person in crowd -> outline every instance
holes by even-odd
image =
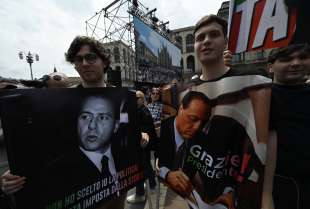
[[[105,53],[105,49],[104,45],[100,42],[92,38],[85,36],[77,36],[71,43],[69,48],[65,55],[66,61],[72,64],[80,76],[81,80],[81,84],[78,85],[77,88],[102,88],[108,86],[105,80],[105,74],[109,68],[110,64],[110,59]],[[2,188],[1,188],[4,192],[8,194],[12,194],[21,189],[22,189],[25,179],[25,178],[15,174],[11,174],[9,170],[3,175],[1,176]],[[122,193],[119,197],[106,202],[97,208],[103,208],[107,209],[111,208],[116,209],[123,209],[124,207],[126,197],[126,193]],[[142,139],[148,141],[149,136],[145,133],[141,133]]]
[[[65,88],[69,87],[68,78],[64,73],[58,72],[54,72],[48,75],[43,76],[42,79],[41,79],[44,84],[45,87],[50,88]]]
[[[155,128],[157,135],[158,136],[159,136],[160,130],[160,126],[162,117],[163,105],[161,101],[161,90],[158,88],[153,87],[151,90],[149,100],[149,102],[147,106],[149,110],[151,113],[155,127]]]
[[[308,44],[294,44],[287,47],[279,48],[272,50],[268,58],[268,67],[273,76],[273,80],[270,121],[271,132],[268,146],[270,150],[269,160],[271,171],[266,172],[266,177],[269,197],[267,206],[270,208],[293,208],[304,209],[309,207],[307,199],[310,195],[310,183],[309,179],[310,170],[308,166],[304,166],[310,161],[309,149],[310,149],[308,124],[310,120],[310,112],[309,108],[310,102],[310,87],[306,82],[309,77],[310,67],[310,48]],[[274,171],[276,173],[272,179]]]
[[[62,73],[51,73],[53,74],[43,76],[43,78],[36,80],[22,80],[4,79],[0,78],[0,89],[11,89],[42,88],[52,88],[67,87],[67,81],[68,77]],[[0,182],[0,186],[4,188],[3,190],[10,194],[14,193],[22,188],[25,183],[26,178],[18,175],[11,175],[9,170],[7,170],[3,173],[0,174],[8,178],[4,186],[1,185],[3,181]],[[4,141],[2,126],[0,129],[1,136],[0,143],[0,158],[7,163],[7,155],[5,146]],[[10,198],[9,203],[11,208],[15,207],[14,198]],[[9,182],[13,183],[11,186]]]
[[[151,163],[151,151],[157,149],[157,138],[153,121],[151,114],[146,105],[146,102],[143,91],[136,91],[137,103],[138,109],[137,116],[139,121],[144,121],[142,125],[142,132],[146,133],[148,134],[150,138],[148,144],[141,142],[141,145],[143,149],[144,147],[145,159],[145,172],[147,179],[148,177],[149,183],[150,191],[153,192],[155,191],[156,183],[154,171],[153,171]],[[127,202],[130,203],[140,203],[145,201],[145,193],[144,182],[140,182],[136,187],[136,191],[135,194],[133,194],[127,197]],[[149,122],[145,123],[147,120]]]
[[[41,78],[37,80],[20,80],[21,84],[22,84],[30,88],[65,88],[69,87],[68,78],[64,73],[56,72],[54,72],[48,75],[45,75]]]
[[[22,80],[11,79],[0,77],[0,89],[3,90],[9,89],[24,88],[29,88],[20,81]]]
[[[10,174],[9,170],[6,170],[2,175],[2,176],[6,176],[8,177],[7,182],[3,180],[2,178],[0,183],[1,189],[2,190],[6,191],[6,193],[10,194],[15,192],[19,190],[23,187],[26,178],[25,177],[21,177],[17,175],[15,176]],[[12,89],[23,88],[27,88],[27,87],[23,85],[19,82],[20,81],[1,78],[0,81],[0,90]],[[3,161],[7,162],[7,154],[4,141],[4,136],[2,127],[1,118],[0,119],[0,154],[1,160],[0,162],[4,162]]]
[[[218,168],[214,165],[209,165],[208,172],[216,172],[222,169],[229,169],[233,170],[235,174],[229,173],[217,179],[207,175],[203,176],[204,188],[208,198],[204,200],[208,203],[214,204],[219,202],[227,208],[235,208],[236,198],[238,198],[238,205],[248,204],[253,205],[250,207],[259,207],[261,200],[257,197],[261,195],[261,190],[257,188],[263,179],[263,172],[262,172],[266,154],[266,144],[268,137],[268,127],[265,127],[268,121],[269,111],[268,112],[270,91],[268,85],[270,86],[271,80],[266,77],[268,75],[254,69],[250,71],[241,70],[224,62],[223,56],[227,46],[227,22],[223,19],[215,15],[208,15],[201,18],[197,23],[194,30],[195,41],[194,46],[195,53],[202,66],[202,74],[189,88],[190,91],[198,91],[203,93],[211,99],[212,103],[212,115],[207,127],[209,128],[204,131],[206,139],[203,149],[208,154],[211,159],[221,159],[229,156],[233,156],[239,159],[238,163],[227,164],[222,168]],[[257,196],[244,191],[246,185],[258,185],[251,190],[257,191]],[[257,138],[253,139],[253,136],[244,121],[247,121],[257,131]],[[249,165],[245,160],[247,155],[251,157]],[[257,141],[257,145],[254,150],[253,140]],[[243,166],[247,172],[241,171]],[[256,177],[250,180],[254,174],[255,172]],[[183,192],[187,191],[183,187]],[[241,104],[248,103],[243,106]],[[250,182],[257,182],[253,184]]]
[[[147,106],[149,110],[151,113],[154,123],[155,124],[159,122],[160,122],[162,113],[163,104],[161,102],[161,92],[159,88],[155,88],[154,86],[151,91],[150,101]]]
[[[1,117],[0,120],[0,162],[2,165],[1,171],[0,175],[8,175],[9,173],[8,166],[7,151],[5,145],[4,135],[2,126]],[[22,88],[28,88],[28,87],[22,84],[19,80],[11,79],[4,78],[0,76],[0,93],[2,89],[3,90]],[[0,208],[9,209],[13,209],[16,207],[14,197],[6,194],[0,189]],[[15,178],[18,178],[17,185],[10,188],[9,189],[10,191],[15,192],[22,188],[25,182],[25,177],[16,176],[11,180],[15,180]],[[3,186],[2,180],[0,183],[0,188],[2,188]]]

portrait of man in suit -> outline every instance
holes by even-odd
[[[209,100],[203,93],[194,91],[189,91],[183,98],[180,105],[177,116],[168,118],[162,122],[159,146],[159,175],[168,185],[171,189],[183,196],[188,196],[192,190],[192,186],[190,180],[182,170],[187,150],[190,146],[191,142],[195,141],[195,139],[201,137],[201,130],[208,120],[211,114],[211,105]]]
[[[92,97],[92,96],[85,99],[80,112],[77,123],[77,129],[79,140],[79,148],[87,157],[98,169],[101,173],[107,175],[116,174],[116,171],[113,157],[111,151],[111,138],[113,134],[117,131],[119,121],[117,119],[116,113],[112,102],[106,98],[100,97]]]
[[[119,105],[109,97],[105,97],[101,95],[87,96],[82,102],[76,120],[77,146],[73,146],[71,150],[60,156],[48,165],[42,176],[48,176],[49,180],[43,178],[41,184],[46,186],[47,190],[42,199],[45,206],[61,199],[66,196],[75,194],[76,202],[82,202],[96,193],[100,194],[100,199],[99,203],[103,200],[112,196],[120,195],[117,185],[118,181],[117,173],[131,165],[132,163],[126,146],[119,146],[120,137],[119,134],[120,114]],[[96,189],[91,195],[82,192],[90,189],[93,185],[97,185],[100,181],[100,189]]]

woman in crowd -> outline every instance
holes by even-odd
[[[159,88],[152,88],[151,92],[150,101],[148,105],[147,106],[149,110],[151,113],[155,127],[155,129],[158,136],[159,134],[159,132],[161,119],[163,107],[163,105],[161,101],[161,92]]]

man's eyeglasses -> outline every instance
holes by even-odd
[[[160,95],[160,93],[158,92],[153,92],[150,94],[155,95]]]
[[[89,54],[85,54],[84,56],[77,55],[74,59],[74,63],[76,64],[80,64],[83,63],[84,58],[89,64],[94,64],[96,61],[98,57],[96,54],[92,53],[87,53]]]

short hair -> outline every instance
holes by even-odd
[[[90,50],[97,54],[102,60],[106,65],[107,66],[103,69],[105,74],[109,68],[110,64],[110,59],[109,55],[106,54],[105,49],[103,43],[102,43],[98,41],[93,38],[85,36],[78,36],[74,38],[74,39],[71,43],[69,48],[65,54],[65,59],[72,64],[74,64],[74,60],[76,55],[81,48],[83,46],[88,45],[90,48]]]
[[[214,22],[215,22],[222,26],[222,31],[225,37],[227,36],[227,29],[228,25],[226,20],[216,15],[210,14],[212,15],[207,15],[203,17],[196,23],[194,31],[194,34],[202,27],[210,24]]]
[[[276,48],[270,51],[268,58],[268,62],[269,64],[273,64],[276,60],[282,57],[286,57],[293,53],[297,51],[301,51],[301,53],[310,54],[310,46],[306,43],[302,43],[304,44],[293,44],[286,47]]]
[[[113,108],[111,109],[113,109],[114,117],[115,120],[119,120],[120,118],[120,108],[115,105],[118,105],[112,98],[100,95],[90,95],[85,97],[84,97],[81,103],[80,108],[78,115],[79,115],[84,111],[82,111],[85,106],[85,105],[89,99],[100,99],[105,100],[109,102]]]
[[[200,100],[210,107],[211,110],[211,102],[210,100],[204,93],[195,91],[189,91],[189,93],[188,91],[184,97],[183,97],[181,101],[181,105],[183,106],[183,110],[184,109],[188,108],[191,102],[196,99],[196,100]]]
[[[144,99],[144,93],[142,91],[138,90],[136,92],[136,96],[138,94],[142,96]]]

